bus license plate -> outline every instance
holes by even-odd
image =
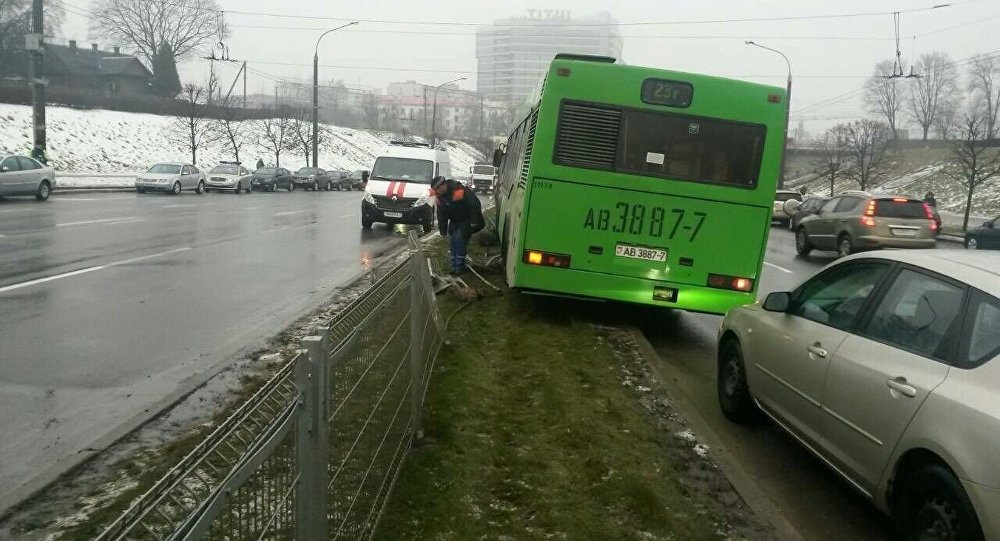
[[[666,250],[640,247],[621,244],[616,244],[616,256],[650,261],[665,262],[667,254]]]
[[[384,215],[389,218],[402,218],[402,213],[396,212],[385,212]]]

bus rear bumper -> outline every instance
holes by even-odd
[[[601,299],[722,315],[732,308],[756,302],[756,294],[677,283],[570,269],[527,265],[519,265],[512,287],[523,289],[527,292],[538,292],[593,299]],[[671,296],[676,300],[656,300],[657,293],[660,297]]]

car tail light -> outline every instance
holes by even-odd
[[[569,255],[549,253],[535,250],[525,250],[523,256],[523,262],[532,265],[566,268],[570,266],[571,259]]]
[[[923,203],[923,207],[926,215],[929,221],[929,226],[931,231],[936,231],[938,226],[933,213],[932,209],[928,203]]]
[[[866,215],[861,217],[861,224],[868,227],[875,227],[876,223],[873,217],[869,215]]]
[[[876,211],[877,201],[875,200],[869,200],[864,214],[869,217],[874,216]],[[874,222],[871,223],[874,225]]]
[[[753,279],[748,278],[724,275],[709,274],[707,283],[708,287],[720,289],[725,289],[748,292],[753,290],[754,283]]]

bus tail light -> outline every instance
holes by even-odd
[[[708,287],[733,290],[738,291],[748,292],[752,291],[754,283],[753,279],[748,278],[724,275],[709,274],[707,283]]]
[[[779,94],[769,94],[768,97],[768,102],[777,104],[781,103],[781,95]]]
[[[571,73],[571,72],[570,68],[562,67],[556,69],[556,71],[558,76],[565,77],[569,77]]]
[[[525,250],[523,256],[523,262],[532,265],[566,268],[570,266],[571,259],[569,255],[549,253],[535,250]]]
[[[926,215],[929,221],[929,225],[931,232],[936,231],[938,227],[932,209],[928,203],[923,203],[923,207]]]

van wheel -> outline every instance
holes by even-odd
[[[898,490],[899,496],[895,512],[898,538],[904,541],[945,540],[983,541],[984,535],[974,509],[962,485],[952,472],[942,465],[932,464],[920,468],[902,480]]]
[[[36,199],[40,201],[46,201],[51,194],[51,189],[50,184],[46,181],[42,181],[39,186],[36,195]]]
[[[809,241],[808,236],[804,228],[800,227],[796,233],[796,250],[799,255],[806,256],[812,251],[813,247]]]

